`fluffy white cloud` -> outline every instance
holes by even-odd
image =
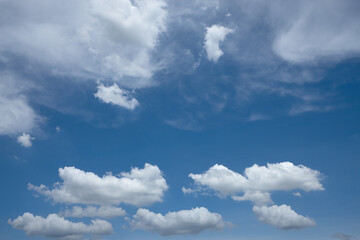
[[[226,37],[227,34],[234,32],[234,30],[218,25],[212,25],[211,27],[207,27],[206,29],[205,42],[205,47],[207,54],[208,59],[212,61],[217,62],[219,58],[223,55],[223,51],[219,48],[220,43],[224,41]]]
[[[92,206],[88,206],[85,208],[83,208],[79,206],[75,206],[70,209],[66,209],[62,215],[66,217],[74,217],[78,218],[89,217],[95,218],[93,217],[108,218],[112,218],[126,215],[126,212],[122,208],[110,206],[102,206],[98,207]]]
[[[350,0],[341,1],[333,0],[322,0],[318,1],[301,1],[298,13],[293,13],[294,18],[287,16],[291,26],[283,26],[280,30],[275,40],[273,47],[274,51],[285,60],[296,63],[312,62],[316,60],[335,58],[342,58],[354,55],[360,53],[360,17],[358,13],[358,8],[354,7],[357,3]]]
[[[65,167],[59,169],[59,175],[63,182],[55,184],[53,189],[50,189],[44,185],[36,186],[29,184],[29,188],[57,202],[63,203],[94,204],[104,205],[125,203],[137,206],[143,206],[162,201],[163,194],[168,188],[166,181],[163,177],[162,173],[158,167],[150,164],[145,164],[144,169],[132,168],[129,173],[125,172],[121,173],[118,177],[110,174],[100,177],[91,172],[85,172],[74,167]]]
[[[50,69],[52,73],[71,76],[91,78],[112,78],[132,87],[140,87],[151,83],[145,79],[150,78],[156,68],[151,59],[151,53],[157,44],[159,35],[166,30],[166,3],[162,0],[115,0],[111,1],[91,0],[81,0],[77,1],[65,0],[60,3],[55,0],[46,1],[38,0],[31,2],[19,2],[8,0],[0,1],[0,15],[4,16],[0,24],[0,35],[8,37],[0,39],[0,52],[5,51],[9,54],[17,55],[29,60],[33,64],[39,64]],[[135,79],[127,80],[121,79],[125,76],[142,79],[138,81]]]
[[[35,138],[26,133],[24,133],[17,138],[18,143],[27,148],[32,146],[32,140],[36,139]]]
[[[139,209],[131,221],[131,225],[134,229],[138,229],[145,230],[151,232],[155,232],[163,236],[175,235],[196,234],[202,231],[207,230],[219,230],[224,228],[226,224],[223,220],[221,214],[213,213],[209,212],[207,208],[202,207],[198,208],[195,208],[191,210],[183,210],[176,212],[170,212],[165,215],[153,213],[146,209]]]
[[[93,95],[106,103],[109,103],[123,107],[130,110],[134,110],[139,104],[139,103],[135,98],[131,97],[130,93],[129,92],[118,87],[119,86],[115,83],[111,86],[107,87],[102,84],[99,84],[97,88],[99,90]]]
[[[250,192],[244,192],[246,193],[242,196],[232,196],[232,199],[236,201],[250,201],[256,204],[257,205],[261,205],[272,204],[273,202],[271,199],[271,194],[268,192],[252,191],[248,191]]]
[[[56,214],[51,214],[44,218],[40,216],[35,216],[30,213],[25,213],[21,216],[20,216],[13,220],[8,219],[8,222],[13,228],[18,229],[25,231],[28,236],[42,236],[50,238],[63,239],[83,239],[83,235],[102,235],[111,234],[113,231],[112,225],[108,222],[104,220],[92,220],[90,225],[87,225],[82,222],[77,222],[75,223],[67,220],[61,217]]]
[[[280,206],[274,205],[269,207],[267,206],[254,206],[253,209],[254,212],[260,221],[274,226],[278,228],[286,230],[295,229],[300,229],[308,227],[315,226],[316,224],[314,220],[308,217],[303,216],[298,214],[289,207],[291,206],[283,205]]]
[[[295,189],[301,189],[305,191],[310,191],[323,190],[324,188],[320,182],[321,178],[321,173],[302,165],[295,166],[292,162],[280,162],[282,163],[271,164],[267,164],[267,166],[259,166],[255,164],[251,167],[245,169],[244,175],[235,172],[222,165],[217,164],[212,167],[203,174],[189,174],[196,184],[207,187],[215,191],[220,195],[225,196],[229,195],[233,196],[239,193],[245,193],[244,197],[232,197],[237,200],[253,200],[256,202],[270,202],[269,195],[266,193],[273,191],[287,191]]]

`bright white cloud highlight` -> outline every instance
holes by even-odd
[[[223,51],[221,50],[219,46],[225,39],[227,35],[228,34],[234,32],[234,30],[218,25],[214,25],[210,27],[207,27],[206,29],[205,42],[205,46],[204,46],[206,50],[208,59],[211,61],[217,62],[219,58],[223,55]]]
[[[353,7],[354,1],[319,0],[321,1],[302,1],[298,8],[300,12],[293,14],[297,17],[290,21],[291,25],[283,27],[279,32],[275,40],[273,47],[276,54],[288,61],[296,63],[301,63],[312,62],[316,60],[348,57],[349,56],[360,53],[360,18],[358,13],[358,9]]]
[[[32,146],[32,140],[36,139],[29,134],[25,133],[24,133],[17,138],[18,143],[22,145],[22,146],[27,148]]]
[[[278,206],[274,205],[269,207],[265,206],[253,206],[253,210],[259,220],[263,222],[284,230],[299,229],[314,226],[316,225],[315,221],[311,218],[300,215],[293,211],[290,206],[284,205]]]
[[[108,174],[100,177],[91,172],[85,172],[74,167],[65,167],[59,169],[59,175],[63,182],[55,184],[52,190],[44,185],[36,186],[29,184],[29,189],[33,190],[49,198],[56,202],[62,203],[85,204],[94,204],[105,205],[125,203],[137,206],[142,206],[149,205],[155,202],[161,202],[164,193],[168,188],[166,181],[163,177],[162,173],[158,167],[150,164],[145,164],[144,169],[132,168],[129,173],[125,172],[121,173],[119,177]]]
[[[114,0],[110,1],[94,0],[80,0],[76,1],[66,0],[59,2],[55,0],[44,1],[38,0],[31,2],[20,2],[8,0],[0,1],[0,14],[6,16],[0,25],[0,35],[8,37],[0,39],[0,51],[5,51],[14,55],[20,56],[33,64],[39,64],[50,69],[52,73],[78,77],[82,76],[87,79],[111,78],[135,88],[152,84],[149,79],[157,68],[151,59],[152,52],[157,44],[159,35],[166,31],[166,18],[167,14],[165,0]],[[126,76],[133,79],[129,80],[123,78]]]
[[[226,224],[223,220],[221,215],[216,213],[212,213],[203,207],[195,208],[191,210],[183,210],[176,212],[170,212],[165,215],[153,213],[146,209],[139,209],[132,219],[130,223],[133,229],[138,229],[157,233],[163,236],[175,235],[196,234],[201,232],[205,230],[219,230],[224,228]]]
[[[139,104],[139,103],[135,98],[131,97],[130,93],[129,92],[118,87],[119,86],[115,83],[111,86],[106,87],[102,84],[99,84],[97,88],[98,89],[94,96],[106,103],[110,103],[130,110],[134,110]]]
[[[98,207],[92,206],[88,206],[85,208],[83,208],[79,206],[75,206],[70,209],[66,209],[62,215],[66,217],[74,217],[78,218],[89,217],[93,218],[97,217],[104,218],[113,218],[122,216],[126,215],[126,212],[122,208],[110,206],[102,206]]]
[[[315,191],[324,189],[320,182],[321,178],[321,173],[302,165],[295,166],[292,162],[282,162],[273,164],[268,163],[267,166],[259,166],[255,164],[251,167],[245,169],[244,175],[235,172],[222,165],[217,164],[212,167],[203,174],[189,174],[189,177],[193,179],[196,184],[202,186],[210,188],[220,195],[225,196],[231,195],[235,200],[254,200],[254,202],[270,202],[269,195],[266,193],[273,191],[288,191],[296,189],[301,189],[305,191]],[[233,197],[239,193],[245,193],[244,197]]]
[[[83,239],[83,235],[102,235],[111,234],[113,231],[112,225],[108,222],[104,220],[92,220],[90,225],[87,225],[82,222],[77,222],[75,223],[67,220],[55,214],[51,214],[44,218],[40,216],[35,216],[30,213],[25,213],[21,216],[20,216],[13,220],[8,219],[8,222],[13,228],[25,231],[28,236],[42,236],[50,238],[63,239]]]

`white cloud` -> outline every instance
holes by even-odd
[[[23,146],[27,148],[32,146],[32,140],[36,139],[35,138],[26,133],[24,133],[17,138],[18,143],[19,143]]]
[[[57,125],[55,129],[57,133],[61,132],[61,128],[58,126]]]
[[[30,131],[37,127],[38,123],[40,122],[40,118],[28,103],[28,102],[23,93],[25,91],[31,87],[25,82],[21,79],[14,75],[9,73],[0,72],[0,135],[15,135]]]
[[[289,207],[291,206],[283,205],[280,206],[274,205],[269,207],[265,206],[253,206],[253,210],[259,220],[263,222],[284,230],[296,229],[300,229],[308,227],[315,226],[316,224],[314,220],[308,217],[303,216],[298,214]]]
[[[293,13],[294,19],[287,15],[289,26],[284,26],[279,30],[273,46],[274,52],[284,59],[291,62],[300,63],[312,62],[324,59],[340,59],[360,53],[360,17],[358,13],[358,8],[354,7],[355,1],[319,0],[321,1],[302,1],[299,7],[298,13]]]
[[[130,110],[134,110],[139,104],[139,103],[135,98],[131,97],[130,93],[129,92],[118,87],[119,86],[115,83],[111,86],[107,87],[100,83],[97,87],[97,92],[93,95],[106,103],[109,103],[123,107]]]
[[[143,206],[151,204],[155,202],[161,202],[164,193],[168,188],[166,181],[163,177],[162,173],[158,167],[150,164],[145,164],[144,169],[132,168],[129,173],[125,172],[121,173],[119,177],[108,174],[100,177],[91,172],[85,172],[74,167],[65,167],[59,169],[59,175],[63,182],[55,184],[53,189],[50,189],[44,185],[36,186],[29,184],[29,189],[33,190],[59,203],[97,204],[102,205],[126,203],[137,206]]]
[[[274,202],[271,200],[271,196],[269,192],[251,191],[247,192],[244,192],[246,193],[242,196],[232,196],[231,198],[236,201],[249,201],[253,202],[257,205],[262,205],[271,204]]]
[[[353,238],[352,236],[346,234],[340,233],[335,233],[334,235],[333,233],[333,238],[336,238],[342,240],[349,240]]]
[[[113,231],[112,225],[108,222],[103,220],[92,220],[90,225],[87,225],[82,222],[77,222],[75,223],[67,220],[55,214],[51,214],[44,218],[40,216],[35,216],[30,213],[25,213],[21,216],[20,216],[13,220],[8,219],[8,222],[13,228],[18,229],[25,231],[28,236],[42,236],[50,238],[61,239],[83,239],[83,235],[104,235],[111,234]]]
[[[297,197],[301,197],[302,196],[300,192],[294,192],[293,195]]]
[[[155,232],[163,236],[175,235],[196,234],[201,232],[205,230],[219,230],[224,228],[226,224],[223,220],[221,215],[216,213],[212,213],[203,207],[195,208],[191,210],[183,210],[176,212],[170,212],[165,215],[153,213],[146,209],[139,209],[132,219],[130,223],[133,229],[139,229],[151,232]]]
[[[223,55],[223,51],[219,48],[220,43],[224,41],[226,37],[227,34],[235,32],[233,31],[235,30],[218,25],[212,25],[211,27],[207,27],[206,29],[205,42],[205,47],[207,54],[208,59],[212,61],[217,62],[219,58]]]
[[[0,51],[5,51],[10,54],[16,55],[28,60],[33,64],[39,64],[50,69],[51,73],[92,79],[103,78],[111,78],[133,87],[141,87],[151,84],[151,80],[143,80],[150,78],[157,67],[151,60],[151,55],[157,44],[159,35],[166,31],[166,3],[162,0],[115,0],[111,1],[91,0],[81,0],[77,1],[65,0],[60,3],[55,0],[46,1],[38,0],[22,3],[9,0],[0,1],[0,15],[7,16],[3,18],[0,27],[0,35],[8,37],[0,39]],[[125,76],[136,79],[126,80]]]
[[[66,217],[74,217],[78,218],[89,217],[95,218],[93,217],[108,218],[113,218],[126,215],[126,212],[122,208],[110,206],[102,206],[98,207],[92,206],[88,206],[85,208],[83,208],[79,206],[75,206],[70,209],[66,209],[62,215]]]
[[[266,192],[277,191],[287,191],[295,189],[301,189],[305,191],[310,191],[323,190],[324,188],[320,182],[321,178],[321,173],[302,165],[295,166],[292,162],[282,162],[273,164],[268,163],[267,166],[259,166],[255,164],[251,167],[245,169],[244,175],[235,172],[222,165],[217,164],[212,167],[203,174],[189,174],[189,177],[193,179],[197,185],[204,186],[216,191],[220,195],[225,196],[229,195],[233,196],[239,193],[260,192],[264,194],[257,195],[267,198]],[[250,197],[244,195],[244,199]]]
[[[251,122],[263,120],[268,120],[271,118],[267,116],[262,114],[254,113],[250,115],[247,120],[249,122]]]

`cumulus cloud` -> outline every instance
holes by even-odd
[[[262,205],[271,204],[274,202],[271,200],[271,196],[269,192],[251,191],[247,192],[245,192],[243,196],[232,196],[232,199],[236,201],[250,201],[256,204],[257,205]]]
[[[112,225],[108,222],[104,220],[92,220],[91,224],[87,225],[82,222],[71,222],[56,214],[51,214],[44,218],[40,216],[35,216],[30,213],[25,213],[21,216],[20,216],[13,220],[9,219],[8,222],[13,228],[25,231],[28,236],[42,236],[50,238],[59,239],[83,239],[83,235],[104,235],[111,234],[113,231]]]
[[[121,208],[112,206],[102,206],[98,207],[92,206],[88,206],[85,208],[83,208],[79,206],[75,206],[70,209],[66,209],[62,215],[66,217],[74,217],[78,218],[89,217],[93,218],[97,217],[104,218],[113,218],[126,215],[126,211]]]
[[[274,42],[273,48],[276,54],[288,61],[295,63],[300,63],[313,62],[317,60],[327,59],[331,58],[340,59],[360,53],[360,45],[359,41],[360,37],[360,18],[358,12],[358,5],[355,1],[349,0],[343,1],[329,0],[323,0],[319,1],[302,1],[299,7],[299,12],[294,14],[295,19],[292,19],[290,26],[285,26],[280,28]]]
[[[271,225],[284,230],[300,229],[317,225],[313,219],[298,214],[293,210],[292,210],[290,206],[284,205],[278,206],[274,205],[269,207],[267,206],[254,206],[253,209],[254,212],[260,221]]]
[[[139,104],[139,103],[135,98],[131,97],[130,93],[129,92],[118,87],[119,86],[115,83],[111,86],[106,87],[102,84],[99,84],[97,88],[98,89],[94,96],[98,98],[102,101],[106,103],[110,103],[130,110],[134,110]]]
[[[150,78],[157,67],[151,60],[151,54],[157,44],[159,35],[166,31],[166,3],[162,0],[116,0],[112,1],[90,0],[83,0],[75,1],[65,0],[60,3],[54,0],[47,1],[37,0],[31,3],[26,2],[22,3],[9,0],[0,1],[1,14],[0,34],[8,37],[0,39],[0,52],[6,52],[9,56],[13,55],[22,57],[32,63],[50,69],[52,74],[57,74],[95,79],[100,78],[109,78],[136,87],[147,86],[152,83],[144,79]],[[131,77],[131,81],[123,79],[124,76]]]
[[[194,208],[190,210],[183,210],[176,212],[170,212],[165,215],[159,214],[154,213],[146,209],[139,209],[132,219],[130,223],[133,229],[139,229],[151,232],[155,232],[163,236],[175,235],[196,234],[201,232],[205,230],[219,230],[224,228],[226,224],[223,220],[221,215],[216,213],[212,213],[203,207],[198,208]]]
[[[303,195],[299,192],[294,192],[293,195],[297,197],[301,197]]]
[[[207,54],[208,59],[211,61],[217,62],[219,58],[223,55],[223,51],[219,48],[220,43],[224,41],[227,35],[227,34],[235,32],[233,31],[235,30],[218,25],[212,25],[211,27],[207,27],[206,29],[205,42],[205,47]]]
[[[36,139],[35,138],[26,133],[24,133],[17,138],[18,143],[22,145],[22,146],[27,148],[32,146],[32,140]]]
[[[268,192],[275,191],[289,191],[295,189],[301,189],[305,191],[310,191],[323,190],[324,188],[320,182],[321,178],[321,173],[302,165],[297,166],[290,162],[282,162],[273,164],[268,163],[267,166],[259,166],[255,164],[251,167],[245,169],[244,175],[235,172],[222,165],[217,164],[212,167],[203,174],[189,174],[189,177],[193,179],[196,184],[202,186],[209,188],[215,191],[218,195],[225,196],[231,195],[236,200],[254,200],[254,202],[270,202],[270,198]],[[241,197],[235,195],[239,193],[245,193],[245,195]]]
[[[100,177],[91,172],[85,172],[74,167],[65,167],[59,169],[59,176],[63,181],[54,185],[53,189],[50,189],[44,185],[36,186],[29,184],[28,188],[49,198],[56,202],[62,203],[85,204],[95,204],[104,205],[125,203],[137,206],[143,206],[151,204],[155,202],[161,202],[164,193],[168,188],[166,181],[163,177],[162,173],[158,167],[150,164],[145,164],[144,169],[132,168],[130,172],[122,172],[119,177],[108,174]]]

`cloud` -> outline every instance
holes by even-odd
[[[17,138],[18,144],[19,142],[22,146],[27,148],[32,146],[32,140],[36,139],[35,138],[26,133],[24,133]]]
[[[98,98],[102,101],[106,103],[110,103],[130,110],[134,110],[139,104],[139,103],[135,98],[131,97],[129,92],[118,87],[119,86],[115,83],[111,86],[107,87],[100,83],[97,87],[97,92],[93,95]]]
[[[300,192],[294,192],[293,195],[297,197],[301,197],[302,196]]]
[[[25,213],[21,216],[20,216],[13,220],[9,219],[8,222],[13,228],[25,231],[28,236],[42,236],[50,238],[59,239],[83,239],[83,235],[104,235],[111,234],[113,231],[112,225],[108,222],[103,220],[92,220],[90,225],[87,225],[82,222],[75,223],[67,220],[61,217],[56,214],[51,214],[44,218],[40,216],[35,216],[30,213]]]
[[[33,190],[59,203],[88,204],[95,204],[104,205],[125,203],[136,206],[142,206],[149,205],[155,202],[161,202],[164,193],[168,188],[166,181],[163,177],[162,173],[158,167],[150,164],[145,164],[144,169],[132,168],[129,173],[125,172],[121,173],[119,177],[108,174],[100,177],[91,172],[85,172],[74,167],[65,167],[59,169],[59,175],[63,182],[55,184],[52,190],[44,185],[36,186],[29,184],[29,189]]]
[[[303,216],[298,214],[289,207],[291,206],[283,205],[280,206],[274,205],[269,207],[267,206],[254,206],[253,209],[254,212],[260,221],[271,225],[283,230],[300,229],[308,227],[315,226],[316,224],[314,220],[308,217]]]
[[[235,32],[233,31],[235,30],[218,25],[212,25],[211,27],[207,27],[206,29],[205,42],[205,47],[207,54],[208,59],[211,61],[217,62],[219,58],[223,55],[223,51],[219,48],[220,43],[224,41],[226,37],[227,34]]]
[[[349,240],[354,237],[351,236],[346,234],[340,233],[335,233],[334,235],[333,233],[333,238],[336,238],[342,240]]]
[[[23,80],[12,74],[8,73],[0,72],[0,117],[1,115],[0,124],[0,135],[15,135],[30,131],[37,127],[41,119],[29,104],[27,98],[25,97],[23,92],[31,88],[28,84],[23,82]]]
[[[75,206],[70,209],[66,209],[62,215],[66,217],[74,217],[79,218],[88,217],[95,218],[93,217],[108,218],[113,218],[126,215],[126,212],[122,208],[110,206],[102,206],[98,207],[92,206],[88,206],[85,208],[83,208],[79,206]]]
[[[157,44],[159,35],[166,31],[166,3],[162,0],[122,0],[106,1],[96,0],[62,1],[61,4],[55,0],[46,1],[38,0],[31,3],[21,3],[8,0],[0,1],[1,14],[0,35],[8,37],[0,39],[0,52],[6,52],[7,56],[16,56],[28,60],[31,64],[48,69],[51,75],[63,75],[72,77],[96,80],[100,78],[112,79],[130,87],[140,87],[147,86],[152,84],[150,79],[153,73],[157,68],[156,63],[152,63],[151,55]],[[129,80],[123,77],[133,78]]]
[[[250,201],[256,204],[257,205],[261,205],[272,204],[273,202],[271,199],[271,194],[268,192],[252,191],[248,191],[250,192],[245,192],[243,196],[232,196],[231,198],[236,201]]]
[[[197,185],[207,187],[215,191],[218,195],[225,196],[229,195],[234,196],[239,193],[245,193],[244,197],[234,197],[238,200],[252,199],[256,199],[258,203],[262,197],[264,202],[268,202],[269,200],[267,192],[276,191],[288,191],[296,189],[301,189],[305,191],[316,191],[324,189],[320,182],[321,178],[321,173],[302,165],[297,166],[290,162],[282,162],[273,164],[268,163],[267,166],[259,166],[255,164],[251,167],[245,169],[244,175],[235,172],[222,165],[217,164],[212,167],[203,174],[189,174],[189,177],[192,178]]]
[[[290,26],[281,27],[275,39],[273,46],[274,52],[287,61],[295,63],[311,63],[320,60],[336,59],[341,59],[352,56],[360,53],[360,33],[359,29],[360,25],[360,18],[358,14],[358,2],[349,0],[345,1],[327,0],[319,1],[302,1],[299,7],[298,13],[294,13],[295,18],[290,22]]]
[[[183,210],[176,212],[170,212],[165,215],[153,213],[146,209],[139,209],[132,219],[130,223],[133,229],[139,229],[151,232],[155,232],[163,236],[175,235],[196,234],[201,232],[205,230],[219,230],[224,228],[226,224],[223,220],[221,215],[216,213],[212,213],[203,207],[198,208],[194,208],[190,210]]]
[[[261,114],[254,113],[250,115],[247,120],[249,122],[251,122],[263,120],[267,120],[271,119],[271,118],[265,115]]]

